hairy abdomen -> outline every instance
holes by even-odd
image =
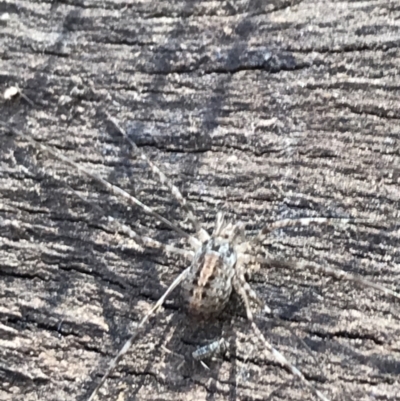
[[[232,247],[227,242],[216,239],[212,239],[206,243],[202,247],[196,254],[188,276],[182,286],[182,291],[187,310],[190,315],[206,319],[217,315],[222,312],[228,301],[232,292],[232,279],[235,273],[234,266],[236,262],[236,255]]]

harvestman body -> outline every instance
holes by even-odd
[[[57,151],[38,142],[29,135],[21,132],[0,121],[0,125],[15,135],[23,138],[40,150],[48,153],[59,160],[71,166],[105,186],[112,193],[123,197],[129,202],[140,207],[147,213],[153,216],[187,239],[193,250],[186,250],[163,244],[151,238],[139,235],[129,227],[110,218],[117,230],[122,232],[134,239],[140,246],[161,249],[166,252],[179,254],[191,260],[191,264],[173,282],[163,295],[139,323],[136,330],[110,364],[106,372],[87,401],[92,401],[122,356],[128,351],[136,337],[152,315],[158,311],[168,296],[178,285],[182,284],[182,290],[188,313],[205,319],[219,314],[225,308],[233,291],[239,295],[245,307],[247,318],[255,335],[278,362],[284,366],[316,395],[321,401],[330,401],[327,397],[315,388],[313,384],[306,379],[302,373],[268,342],[255,323],[250,301],[255,302],[259,307],[264,304],[257,296],[245,279],[245,275],[259,268],[260,264],[272,265],[288,269],[307,269],[333,276],[338,279],[345,279],[367,287],[373,288],[393,297],[400,298],[399,294],[385,287],[338,269],[309,263],[288,261],[269,257],[269,255],[257,256],[257,247],[268,234],[274,230],[285,227],[314,224],[339,224],[362,223],[367,221],[354,219],[308,218],[293,220],[282,220],[265,226],[254,239],[246,239],[244,235],[244,226],[240,223],[234,224],[225,222],[223,214],[218,213],[214,230],[211,236],[203,229],[180,192],[154,164],[136,146],[114,120],[109,119],[130,144],[134,152],[147,162],[154,174],[158,177],[162,184],[168,187],[186,213],[196,232],[195,236],[190,235],[120,188],[115,186],[94,173],[77,164]],[[193,353],[194,359],[202,359],[214,351],[216,347],[225,345],[222,339]],[[264,310],[271,311],[266,306]]]

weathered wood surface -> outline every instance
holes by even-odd
[[[275,232],[268,246],[271,253],[312,260],[354,272],[399,291],[400,79],[400,9],[397,1],[332,2],[254,1],[229,2],[163,1],[122,2],[81,0],[40,2],[18,1],[0,3],[1,58],[0,77],[2,90],[17,85],[35,106],[23,99],[1,100],[1,119],[30,134],[138,196],[147,205],[188,227],[175,201],[154,179],[144,163],[131,156],[127,145],[106,120],[106,112],[117,118],[152,160],[160,164],[195,207],[197,214],[210,230],[217,210],[227,210],[232,218],[248,222],[249,231],[261,228],[264,222],[290,217],[323,215],[380,219],[393,223],[389,229],[362,226],[345,229],[313,228]],[[85,400],[110,360],[133,329],[132,324],[144,314],[188,262],[152,251],[137,252],[134,242],[114,232],[98,212],[75,195],[71,189],[101,205],[107,213],[162,241],[178,242],[175,234],[137,209],[108,194],[103,188],[29,146],[26,142],[0,130],[0,400]],[[400,303],[372,291],[307,272],[297,273],[264,267],[251,283],[260,295],[311,348],[324,373],[289,332],[274,322],[258,321],[266,337],[300,367],[313,384],[334,400],[400,400]],[[215,324],[198,331],[186,318],[177,293],[120,364],[101,392],[103,400],[268,400],[295,400],[316,399],[260,349],[249,331],[240,305],[232,318],[223,317]],[[191,352],[206,339],[218,335],[222,328],[232,344],[229,354],[210,363],[210,372],[190,359]]]

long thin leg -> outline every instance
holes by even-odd
[[[255,334],[263,344],[267,350],[271,353],[278,362],[289,369],[291,373],[299,378],[303,384],[305,384],[320,400],[325,401],[331,401],[323,393],[318,390],[309,382],[298,368],[287,360],[285,356],[276,349],[267,341],[262,333],[254,322],[255,321],[251,321],[251,326]]]
[[[251,288],[249,284],[246,280],[244,275],[240,273],[236,275],[236,282],[239,283],[246,294],[247,299],[252,301],[258,305],[261,308],[268,313],[272,313],[272,312],[269,307],[265,306],[263,301],[258,297],[255,291]]]
[[[189,271],[190,267],[188,267],[178,276],[161,297],[157,302],[151,309],[142,319],[137,326],[134,332],[111,362],[110,363],[105,373],[101,379],[99,383],[90,396],[88,401],[93,401],[97,393],[116,366],[121,358],[127,353],[140,331],[144,326],[152,315],[158,312],[161,307],[166,299],[169,295],[186,277]]]
[[[114,226],[116,231],[122,233],[126,235],[132,239],[141,247],[145,247],[162,250],[167,253],[172,253],[181,255],[191,260],[193,259],[194,253],[193,251],[186,250],[162,243],[147,236],[137,234],[137,233],[128,226],[110,216],[106,215],[105,211],[98,205],[90,201],[82,196],[67,184],[66,184],[73,193],[82,200],[90,205],[100,213]]]
[[[270,311],[273,320],[279,321],[279,325],[287,329],[296,339],[306,351],[309,355],[314,361],[316,365],[318,365],[319,370],[322,372],[322,368],[317,360],[313,354],[310,348],[305,342],[302,338],[299,337],[289,325],[286,321],[282,320],[278,315],[276,315],[271,311]],[[261,319],[262,320],[267,321],[268,319],[264,317],[257,316],[257,319]]]
[[[289,325],[278,316],[274,314],[272,310],[258,297],[255,291],[254,291],[246,280],[244,275],[244,271],[243,267],[246,262],[246,259],[241,257],[241,255],[238,255],[238,259],[236,267],[237,273],[236,273],[238,280],[241,284],[246,293],[248,298],[254,302],[262,308],[263,308],[263,312],[270,314],[274,320],[278,321],[280,325],[286,328],[300,343],[306,350],[306,351],[313,359],[316,364],[319,365],[318,361],[316,359],[307,345],[300,337],[296,335]],[[264,317],[257,317],[263,320],[268,320]],[[323,370],[320,368],[321,372]]]
[[[298,377],[321,401],[330,401],[324,394],[319,391],[309,382],[298,368],[287,360],[285,356],[273,347],[266,339],[255,323],[253,317],[247,292],[246,292],[244,284],[241,279],[238,278],[238,276],[234,276],[233,283],[235,290],[241,298],[245,306],[247,318],[255,335],[269,352],[273,355],[277,362],[281,364],[289,370],[293,375]]]
[[[292,270],[305,270],[305,269],[313,271],[317,273],[322,273],[340,280],[345,280],[353,282],[364,287],[372,288],[390,296],[400,299],[400,294],[384,286],[365,279],[363,277],[349,273],[343,270],[328,266],[322,266],[313,262],[305,261],[293,261],[270,257],[260,257],[242,254],[237,255],[248,263],[257,263]]]
[[[309,217],[311,218],[286,219],[267,224],[251,242],[257,243],[262,242],[265,237],[270,233],[275,230],[284,228],[289,227],[301,226],[318,225],[324,225],[329,224],[338,226],[342,226],[350,224],[361,224],[370,225],[378,227],[380,222],[364,219],[342,218],[334,218],[314,217],[316,218]]]
[[[75,169],[93,179],[104,186],[114,195],[124,197],[130,203],[138,206],[147,213],[165,224],[173,230],[182,236],[188,238],[191,244],[194,248],[198,248],[202,244],[199,240],[184,231],[156,212],[122,189],[110,183],[95,173],[76,163],[56,150],[42,144],[31,137],[31,136],[11,127],[7,124],[0,121],[0,125],[7,129],[15,135],[22,137],[39,150],[43,151],[51,155],[55,158],[75,168]]]
[[[209,235],[205,230],[201,228],[201,224],[195,216],[190,206],[179,190],[165,174],[160,170],[134,142],[130,139],[126,133],[118,123],[115,119],[108,115],[109,119],[115,127],[127,141],[130,145],[133,151],[137,153],[142,160],[146,161],[153,173],[153,174],[157,176],[162,185],[166,186],[184,210],[186,214],[188,219],[194,227],[196,232],[199,236],[202,242],[209,239]]]

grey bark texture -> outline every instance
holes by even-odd
[[[18,0],[0,3],[0,88],[18,87],[21,94],[0,101],[0,119],[54,148],[138,197],[143,202],[190,232],[190,227],[176,201],[155,179],[144,162],[131,154],[126,142],[107,120],[107,112],[119,121],[139,147],[169,175],[193,206],[195,212],[210,232],[218,210],[225,210],[231,220],[247,222],[248,235],[256,233],[267,221],[308,216],[358,217],[387,222],[385,229],[381,224],[278,230],[263,246],[276,256],[307,260],[349,271],[399,291],[400,100],[400,9],[398,1],[150,1],[132,2],[84,0],[40,2]],[[82,198],[101,206],[106,213],[161,241],[185,246],[182,240],[163,224],[108,193],[105,189],[1,128],[0,149],[0,401],[85,400],[134,327],[188,262],[180,257],[137,247],[133,241],[117,233],[97,209]],[[400,303],[373,290],[306,271],[298,272],[264,266],[249,282],[264,301],[293,331],[258,313],[257,324],[268,339],[304,372],[309,381],[333,400],[400,400]],[[228,310],[215,321],[203,325],[190,321],[176,291],[121,362],[100,393],[100,400],[311,400],[316,398],[266,353],[250,332],[241,304],[234,297]],[[229,340],[228,352],[207,362],[209,371],[190,357],[198,346],[222,335]],[[303,339],[316,359],[311,358],[295,336]]]

